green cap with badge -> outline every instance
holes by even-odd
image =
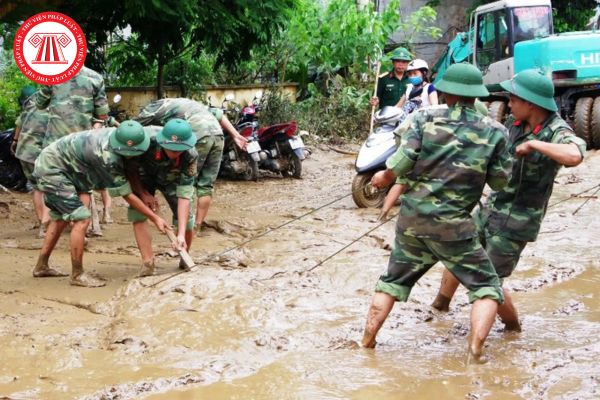
[[[164,126],[160,133],[155,137],[160,146],[168,150],[175,151],[185,151],[193,148],[197,140],[196,134],[195,136],[189,123],[182,119],[176,118],[168,121]]]
[[[121,122],[121,125],[110,134],[109,141],[110,146],[113,151],[118,154],[131,157],[143,154],[149,147],[150,139],[139,122],[131,120]]]
[[[558,108],[554,99],[554,87],[550,78],[546,76],[540,71],[536,69],[530,69],[522,71],[515,75],[512,79],[501,82],[499,86],[516,96],[551,112],[556,112]]]
[[[394,50],[389,58],[393,61],[399,60],[400,61],[407,61],[409,62],[413,60],[413,56],[411,54],[406,48],[400,47]]]

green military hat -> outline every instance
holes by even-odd
[[[18,100],[19,104],[23,105],[24,102],[37,91],[35,87],[30,85],[29,85],[22,87]]]
[[[530,69],[519,72],[511,79],[500,83],[501,87],[510,93],[520,98],[552,112],[557,112],[557,106],[554,100],[554,87],[552,81],[540,71],[535,69]]]
[[[165,149],[173,151],[185,151],[192,148],[196,144],[197,138],[195,134],[193,134],[192,129],[189,123],[182,119],[176,118],[167,122],[161,131],[156,137],[157,142]]]
[[[403,47],[399,47],[394,50],[391,55],[390,58],[393,62],[395,60],[406,61],[412,61],[413,57],[409,51],[405,48]]]
[[[113,151],[118,154],[125,156],[137,156],[142,154],[149,148],[150,140],[149,136],[145,132],[141,124],[136,121],[129,120],[121,123],[120,126],[111,133],[109,139],[109,143]]]
[[[446,71],[436,86],[436,89],[441,92],[464,97],[486,97],[490,94],[483,83],[482,73],[473,65],[465,63],[452,64]]]

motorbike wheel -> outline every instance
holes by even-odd
[[[288,157],[287,164],[287,168],[281,171],[282,177],[292,177],[296,179],[300,179],[302,172],[302,161],[295,153],[291,153]]]
[[[258,162],[253,159],[253,158],[248,156],[246,160],[247,165],[247,169],[246,170],[243,174],[242,176],[244,180],[249,181],[257,181],[258,179]]]
[[[378,208],[382,206],[390,187],[380,190],[370,185],[370,180],[377,171],[372,171],[364,173],[360,173],[355,176],[352,183],[352,197],[356,205],[360,208]]]
[[[488,110],[488,116],[494,120],[498,122],[503,124],[506,118],[507,103],[503,101],[494,101],[490,103]]]

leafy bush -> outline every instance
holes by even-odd
[[[0,130],[4,130],[9,128],[13,128],[16,119],[21,111],[20,105],[18,103],[18,97],[22,88],[27,85],[34,85],[31,81],[23,75],[14,62],[12,54],[0,48]]]
[[[299,102],[293,103],[278,90],[270,90],[265,93],[262,100],[263,108],[261,112],[261,125],[269,125],[292,120],[297,121],[299,129],[308,131],[314,137],[320,137],[333,143],[345,140],[363,139],[367,136],[369,127],[370,107],[368,103],[370,91],[365,88],[358,88],[342,85],[343,81],[339,76],[334,79],[335,84],[329,87],[329,95],[323,95],[313,84],[309,84],[308,89],[311,95],[308,99]]]

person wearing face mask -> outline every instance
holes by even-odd
[[[421,59],[414,59],[409,65],[407,69],[409,84],[404,94],[401,98],[396,106],[404,109],[404,111],[408,114],[419,108],[439,104],[437,92],[433,84],[429,83],[427,76],[429,70],[427,62]]]

